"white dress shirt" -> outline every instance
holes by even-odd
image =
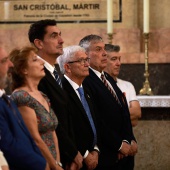
[[[6,165],[7,166],[8,165],[4,156],[2,152],[0,150],[0,170],[1,170],[1,167]]]
[[[5,95],[5,90],[4,89],[0,89],[0,96],[1,98],[4,93]]]
[[[44,65],[46,68],[51,74],[55,79],[55,77],[53,73],[55,68],[55,67],[48,63],[48,62],[39,56],[39,58],[41,58],[43,60],[44,64]]]
[[[73,88],[80,100],[80,96],[77,90],[79,87],[82,87],[82,83],[80,86],[70,79],[68,76],[64,75],[64,76],[69,82]],[[88,156],[89,152],[87,149],[83,157],[84,159]],[[99,151],[99,147],[98,149],[97,145],[95,145],[94,148],[95,149]]]

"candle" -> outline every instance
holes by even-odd
[[[143,3],[143,9],[144,7],[143,16],[143,23],[144,21],[143,25],[144,23],[143,28],[144,33],[149,33],[149,0],[144,0]]]
[[[10,6],[10,2],[4,2],[4,18],[5,20],[9,19]]]
[[[111,0],[107,0],[107,32],[108,34],[112,34],[113,32],[113,1]]]

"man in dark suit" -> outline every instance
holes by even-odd
[[[141,118],[141,108],[139,102],[137,98],[135,89],[132,83],[118,78],[121,66],[121,59],[120,46],[116,45],[109,44],[105,44],[105,49],[107,52],[107,65],[105,69],[104,69],[108,74],[112,76],[112,77],[116,82],[117,86],[119,87],[126,97],[127,102],[128,104],[130,115],[132,126],[135,127],[138,123],[138,119]]]
[[[78,46],[70,46],[65,48],[64,49],[64,54],[58,57],[57,61],[64,76],[62,79],[62,85],[67,94],[69,99],[70,121],[69,125],[70,132],[70,136],[75,143],[77,148],[84,157],[83,161],[84,163],[83,168],[84,170],[89,169],[94,169],[98,163],[99,149],[97,145],[97,131],[95,118],[94,114],[94,110],[91,103],[90,94],[83,88],[82,83],[85,77],[89,75],[89,59],[85,53],[85,51],[82,47]],[[85,95],[82,97],[81,89]],[[87,105],[84,104],[87,103]]]
[[[90,75],[85,78],[83,85],[88,88],[92,94],[92,98],[95,105],[98,109],[96,116],[98,123],[99,128],[100,126],[101,139],[102,143],[100,148],[101,154],[99,158],[99,164],[97,168],[99,170],[124,170],[124,165],[127,165],[126,170],[132,170],[133,168],[128,167],[129,162],[126,157],[135,155],[137,151],[137,145],[133,134],[131,125],[129,112],[127,106],[126,100],[124,96],[116,84],[112,77],[105,73],[103,71],[106,66],[107,62],[107,54],[105,50],[105,45],[101,37],[96,35],[88,35],[80,41],[79,45],[85,48],[87,55],[90,59]]]
[[[39,90],[43,92],[49,97],[51,104],[51,106],[53,109],[58,118],[59,122],[59,126],[57,127],[56,132],[58,137],[60,150],[61,158],[62,163],[66,164],[70,163],[75,164],[77,165],[78,169],[82,166],[82,161],[83,159],[80,153],[76,148],[74,144],[68,135],[68,124],[67,120],[68,120],[69,111],[67,106],[68,104],[68,100],[61,86],[61,80],[56,72],[56,70],[54,66],[56,62],[57,57],[62,54],[63,54],[63,44],[64,42],[61,36],[61,32],[60,30],[56,25],[56,21],[54,20],[40,20],[31,25],[28,33],[30,42],[34,44],[34,45],[38,50],[38,55],[44,60],[45,64],[45,71],[46,75],[40,82],[39,86]]]
[[[28,131],[18,110],[15,104],[5,95],[5,91],[3,90],[6,86],[8,69],[13,66],[12,62],[9,59],[4,49],[0,48],[0,150],[2,150],[7,161],[9,166],[10,170],[49,170],[48,165],[46,167],[46,162],[42,155],[41,155],[40,151],[34,142]]]

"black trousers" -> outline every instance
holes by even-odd
[[[101,166],[103,165],[97,166],[95,170],[122,170],[120,163],[119,162],[117,163],[113,164],[115,165],[109,166]]]
[[[118,161],[118,162],[111,166],[101,166],[103,165],[97,166],[95,170],[133,170],[134,168],[134,158],[133,156],[129,156],[124,158],[123,159]]]

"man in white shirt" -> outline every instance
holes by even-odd
[[[82,166],[83,157],[75,147],[71,140],[68,136],[68,125],[67,120],[69,115],[69,111],[67,107],[68,101],[62,88],[61,81],[60,77],[55,68],[55,64],[57,57],[63,54],[63,44],[64,42],[59,28],[57,25],[57,21],[49,19],[44,19],[46,20],[41,20],[37,21],[30,26],[28,33],[30,42],[38,49],[37,53],[45,62],[44,66],[44,70],[46,74],[41,80],[38,87],[40,91],[46,94],[50,100],[51,105],[59,121],[59,126],[55,129],[57,134],[59,143],[61,160],[64,168],[70,164],[75,164],[79,170]],[[76,170],[78,169],[73,169]]]
[[[83,156],[83,165],[82,170],[89,169],[93,169],[97,166],[98,162],[99,150],[98,146],[96,122],[95,119],[94,110],[91,99],[90,94],[82,85],[83,80],[89,75],[89,62],[90,60],[85,53],[85,51],[82,47],[75,45],[76,46],[71,46],[64,48],[64,54],[58,57],[57,61],[64,76],[62,79],[62,84],[63,88],[67,94],[69,99],[69,105],[68,105],[70,112],[69,126],[71,139],[75,142],[77,148]]]
[[[131,170],[133,169],[133,162],[129,161],[129,158],[134,156],[137,152],[137,146],[135,138],[133,134],[128,107],[126,103],[126,99],[116,84],[112,77],[108,74],[104,72],[104,68],[106,67],[107,63],[107,53],[105,50],[105,45],[102,38],[100,36],[91,34],[86,36],[80,40],[79,45],[85,49],[87,55],[90,59],[90,63],[89,76],[86,77],[83,82],[83,86],[89,89],[92,96],[91,98],[95,107],[97,110],[96,117],[100,131],[101,143],[100,148],[101,152],[98,165],[96,168],[96,170]]]
[[[106,69],[105,67],[105,72],[106,72],[112,76],[117,83],[118,87],[119,87],[126,97],[129,108],[130,113],[131,121],[133,127],[137,125],[138,121],[138,120],[141,116],[141,110],[139,102],[136,96],[136,92],[134,86],[130,82],[122,80],[117,78],[119,74],[120,70],[121,62],[121,54],[119,53],[120,49],[120,47],[116,45],[106,44],[105,45],[105,50],[107,51],[107,55],[108,59]]]

